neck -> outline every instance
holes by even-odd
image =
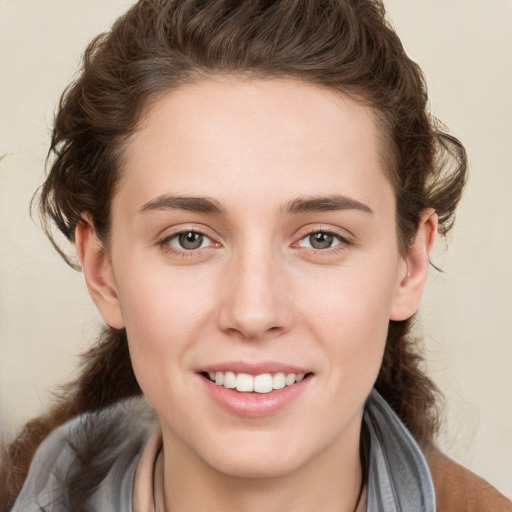
[[[157,493],[156,500],[162,512],[180,512],[186,510],[207,510],[211,512],[234,510],[242,512],[281,512],[285,510],[293,510],[299,512],[309,512],[313,510],[331,510],[339,512],[350,512],[364,510],[365,492],[361,492],[363,479],[359,451],[359,437],[349,443],[338,441],[302,466],[284,475],[252,478],[238,476],[221,472],[199,459],[196,455],[179,443],[165,443],[162,458],[156,469],[161,489]]]

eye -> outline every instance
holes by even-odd
[[[180,232],[165,238],[161,243],[179,250],[192,251],[197,250],[212,244],[212,242],[210,238],[204,234],[199,232],[189,230],[191,231],[186,231]]]
[[[341,244],[347,244],[350,242],[343,237],[335,233],[324,231],[319,231],[308,234],[299,241],[300,246],[304,247],[308,247],[317,250],[323,250],[332,248],[337,246]]]

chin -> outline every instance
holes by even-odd
[[[202,454],[203,460],[213,469],[221,473],[232,477],[260,479],[273,478],[284,476],[293,472],[307,462],[308,458],[303,447],[297,446],[298,443],[283,443],[280,438],[271,441],[267,439],[261,439],[261,436],[253,436],[254,439],[243,442],[224,442],[216,446],[210,445],[208,450]]]
[[[270,479],[282,477],[292,473],[301,466],[301,462],[295,457],[287,457],[283,455],[269,457],[260,454],[253,457],[232,457],[214,461],[210,464],[213,469],[225,475],[236,478],[251,479]]]

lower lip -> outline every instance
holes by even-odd
[[[282,409],[298,397],[309,385],[312,379],[311,374],[300,382],[268,393],[253,393],[241,392],[218,385],[201,375],[200,376],[209,394],[215,402],[230,413],[241,416],[254,417],[258,417],[270,415],[275,413]]]

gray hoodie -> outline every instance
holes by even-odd
[[[97,413],[83,415],[68,422],[54,431],[40,446],[33,460],[23,488],[11,512],[69,511],[74,509],[69,492],[82,491],[81,510],[104,512],[132,512],[132,492],[136,466],[148,438],[158,426],[156,414],[144,398],[140,397],[121,402]],[[435,512],[434,488],[427,463],[418,445],[397,416],[378,393],[374,389],[368,398],[365,408],[362,430],[362,448],[368,491],[366,512]],[[97,483],[89,489],[80,489],[80,483],[85,481]],[[90,446],[95,446],[93,454]]]

